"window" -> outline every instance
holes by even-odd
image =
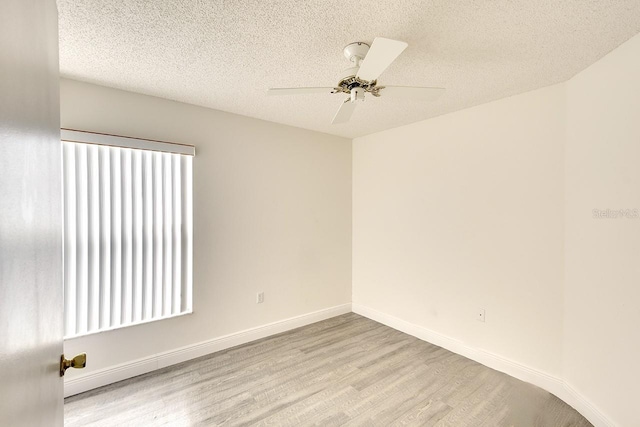
[[[73,337],[185,314],[192,312],[192,162],[194,147],[190,146],[62,129],[63,150],[64,238],[64,294],[65,338]]]

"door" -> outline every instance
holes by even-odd
[[[62,350],[62,265],[61,145],[59,139],[59,102],[57,12],[55,0],[0,0],[0,393],[0,426],[63,426],[63,382],[59,375],[59,361]]]

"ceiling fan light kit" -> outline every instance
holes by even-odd
[[[284,95],[318,93],[342,93],[350,95],[343,102],[331,122],[335,124],[348,122],[355,108],[357,101],[364,101],[366,92],[376,97],[391,95],[392,96],[429,101],[437,99],[443,92],[443,88],[389,86],[378,86],[377,79],[388,67],[408,46],[406,42],[377,37],[371,46],[363,42],[355,42],[348,45],[343,49],[344,56],[355,65],[342,71],[340,82],[334,87],[292,88],[273,88],[268,90],[268,95]]]

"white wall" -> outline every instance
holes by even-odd
[[[65,353],[69,355],[84,351],[88,352],[88,365],[84,371],[67,371],[70,380],[105,368],[269,323],[349,303],[351,299],[351,140],[166,100],[63,79],[61,83],[61,127],[195,144],[197,153],[194,162],[194,314],[181,317],[65,341]],[[259,306],[255,301],[257,291],[265,291],[265,302]]]
[[[354,140],[353,149],[353,302],[401,319],[463,342],[467,346],[483,349],[553,375],[561,373],[563,280],[563,191],[564,85],[547,88]],[[478,308],[486,309],[486,323],[475,321]]]
[[[593,219],[593,209],[625,209],[640,209],[640,34],[565,83],[353,140],[353,297],[354,309],[466,354],[495,367],[527,376],[572,404],[597,425],[640,426],[637,403],[640,392],[640,236],[640,218]],[[486,308],[486,324],[473,320],[477,308]]]
[[[640,218],[594,219],[592,209],[640,209],[640,34],[568,81],[568,119],[566,153],[565,326],[564,376],[573,387],[592,401],[619,426],[640,426],[640,362],[640,230]]]

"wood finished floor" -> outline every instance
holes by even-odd
[[[65,399],[65,426],[211,426],[222,425],[291,426],[320,425],[409,426],[413,425],[471,427],[516,426],[592,426],[587,420],[552,394],[455,354],[355,314],[351,313],[203,357],[182,365],[167,368]]]

